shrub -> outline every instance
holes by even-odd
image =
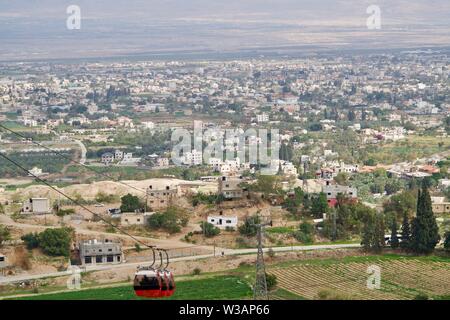
[[[274,258],[275,256],[275,251],[271,248],[270,247],[268,251],[268,255],[270,258]]]
[[[162,229],[170,233],[177,233],[181,231],[181,227],[187,225],[188,221],[188,217],[180,210],[174,207],[169,207],[165,212],[161,213],[156,213],[150,216],[148,220],[148,224],[149,228],[156,230]]]
[[[429,298],[427,294],[423,293],[421,293],[417,294],[414,298],[414,300],[429,300]]]
[[[444,241],[444,247],[447,252],[450,252],[450,231],[449,231],[445,233],[444,238],[445,236]]]
[[[219,234],[220,234],[220,229],[212,224],[207,222],[201,222],[200,224],[203,234],[207,237],[213,237]]]
[[[21,239],[25,244],[28,250],[31,250],[36,248],[39,247],[39,237],[38,233],[29,233],[22,236]]]
[[[112,194],[107,194],[103,192],[99,191],[101,192],[98,192],[95,198],[95,202],[96,201],[99,203],[112,203],[117,201],[118,199],[118,197]]]
[[[298,230],[293,233],[294,238],[298,241],[304,243],[312,243],[314,240],[314,226],[306,222],[302,222],[304,223],[301,223]]]
[[[0,225],[0,246],[1,246],[3,242],[9,240],[10,238],[10,230],[5,226]]]
[[[277,279],[276,275],[272,274],[267,274],[266,272],[266,277],[267,289],[270,290],[274,289],[276,287],[277,283]]]
[[[73,209],[59,209],[56,213],[57,216],[62,217],[67,215],[74,214],[75,212],[75,210]]]
[[[121,212],[134,212],[137,210],[141,209],[143,206],[140,201],[138,197],[130,194],[128,194],[121,198],[121,206],[120,208]]]
[[[260,224],[260,220],[259,216],[252,216],[250,217],[246,217],[244,223],[238,229],[241,235],[250,236],[255,236],[257,232],[257,229],[256,224]]]
[[[193,269],[193,275],[200,275],[201,271],[201,269],[197,267]]]
[[[54,256],[62,256],[69,257],[70,253],[71,234],[72,230],[68,228],[61,228],[59,229],[47,229],[39,234],[38,240],[39,246],[47,255]]]

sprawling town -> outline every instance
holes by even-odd
[[[181,299],[192,298],[182,291],[191,282],[216,289],[209,299],[243,299],[253,297],[262,277],[254,269],[262,266],[256,255],[259,247],[264,252],[266,295],[274,299],[441,299],[450,297],[450,270],[448,263],[450,213],[450,50],[405,50],[397,53],[349,55],[337,53],[300,58],[259,58],[244,60],[151,60],[63,62],[4,62],[0,68],[0,297],[52,297],[52,292],[71,291],[70,280],[83,288],[100,288],[107,284],[116,284],[112,297],[134,280],[136,268],[146,263],[168,264],[179,283],[175,294]],[[380,266],[386,279],[377,289],[346,280],[366,274],[367,262]],[[264,150],[266,157],[252,157],[252,150]],[[339,261],[332,271],[324,262]],[[217,290],[222,281],[231,292]],[[182,151],[175,153],[182,139],[186,142]],[[434,252],[431,258],[414,256]],[[214,154],[208,147],[214,142]]]

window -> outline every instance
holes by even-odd
[[[4,262],[5,260],[5,258],[4,257],[0,257],[0,262]]]
[[[96,263],[102,263],[103,261],[102,257],[103,258],[104,257],[100,256],[96,256]]]
[[[117,256],[117,261],[120,262],[121,261],[121,257],[119,256]]]
[[[113,262],[114,262],[114,256],[112,255],[108,255],[107,257],[107,261],[108,263]]]
[[[228,224],[231,224],[233,222],[230,220],[226,220],[227,225]]]
[[[140,219],[137,219],[137,222],[140,222]]]
[[[111,248],[107,250],[109,251],[107,252],[112,252],[112,248]]]
[[[92,262],[92,257],[90,256],[86,256],[85,259],[85,264],[91,264]]]

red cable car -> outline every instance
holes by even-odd
[[[137,296],[148,298],[158,298],[162,296],[162,283],[160,274],[158,270],[153,270],[151,269],[147,270],[141,269],[136,272],[134,280],[134,290]]]
[[[169,297],[173,295],[175,291],[175,283],[173,274],[166,269],[169,264],[169,257],[167,251],[163,249],[157,249],[160,257],[160,264],[158,268],[154,268],[153,266],[155,262],[155,253],[153,248],[151,248],[153,252],[153,262],[151,266],[147,267],[138,267],[138,271],[135,273],[134,284],[134,290],[137,296],[148,298],[154,298]],[[166,255],[166,266],[162,269],[163,262],[162,253],[163,250]]]

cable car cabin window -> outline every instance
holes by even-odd
[[[158,279],[154,276],[150,277],[143,275],[139,275],[135,277],[134,281],[134,285],[135,289],[140,289],[138,288],[145,289],[149,289],[158,290],[160,289],[160,285]]]
[[[107,258],[107,262],[114,262],[114,256],[110,255],[108,255]]]
[[[87,264],[91,264],[92,262],[92,257],[88,256],[86,256],[85,259],[85,263]]]
[[[103,261],[102,256],[96,256],[96,263],[102,263]]]

